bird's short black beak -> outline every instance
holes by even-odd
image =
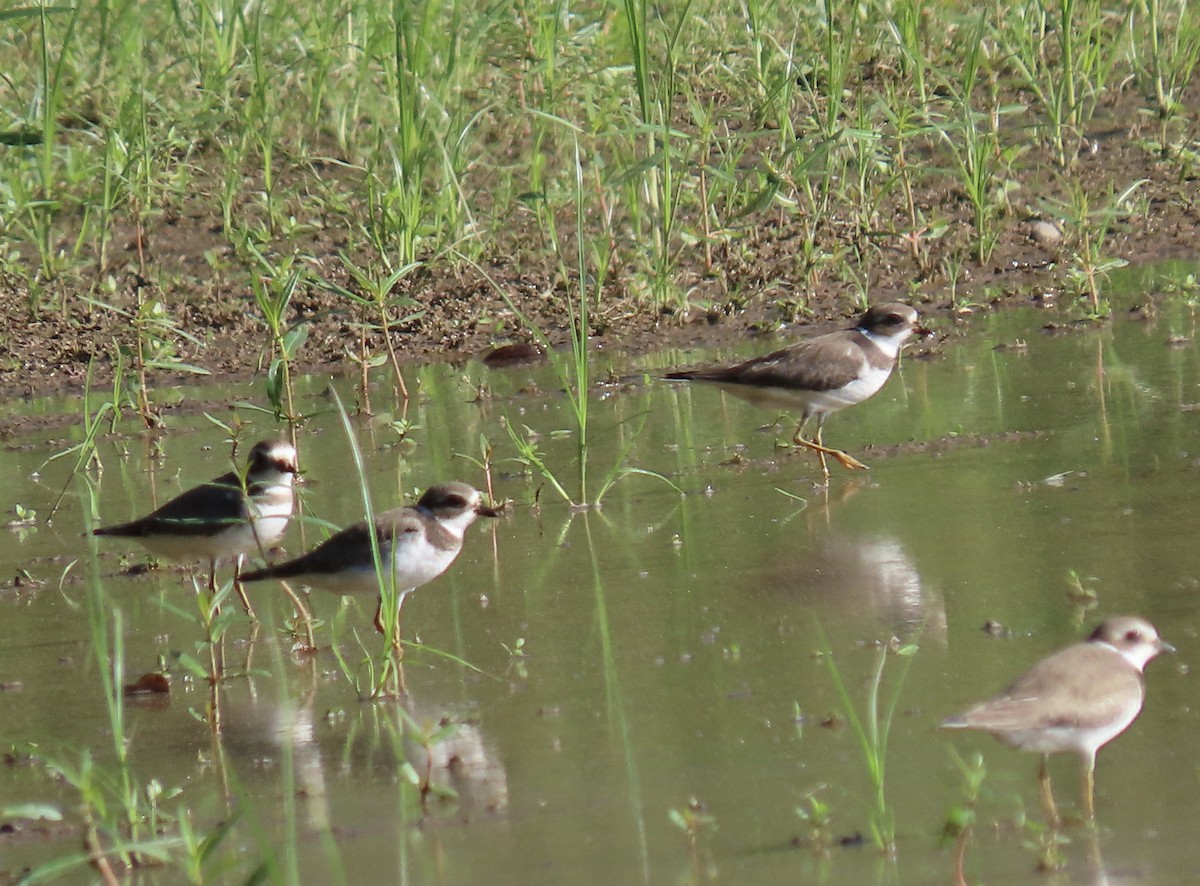
[[[919,337],[927,337],[932,336],[936,333],[928,328],[918,324],[914,329],[914,333]]]
[[[503,515],[507,510],[507,503],[498,507],[492,506],[484,506],[482,504],[476,507],[476,514],[480,516],[497,518]]]

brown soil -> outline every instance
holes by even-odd
[[[621,284],[628,276],[617,266],[591,325],[596,345],[638,352],[670,345],[714,344],[753,332],[774,332],[786,323],[829,325],[855,313],[852,294],[830,274],[814,280],[798,261],[805,220],[772,210],[732,244],[714,246],[711,268],[699,247],[681,255],[675,279],[694,307],[679,313],[655,312]],[[128,310],[139,285],[144,298],[161,298],[174,324],[201,344],[174,337],[174,357],[229,380],[244,380],[263,372],[271,356],[250,293],[236,290],[212,267],[237,263],[211,206],[199,197],[195,205],[155,220],[142,239],[145,274],[137,274],[137,240],[128,230],[113,238],[119,253],[109,271],[118,289],[106,299]],[[68,292],[53,293],[66,307],[44,303],[31,314],[29,295],[12,280],[0,280],[0,390],[9,400],[81,390],[92,360],[95,387],[112,385],[114,342],[133,346],[129,319]],[[1200,219],[1193,176],[1181,164],[1156,157],[1139,143],[1138,132],[1115,128],[1091,140],[1071,173],[1092,195],[1104,195],[1142,178],[1145,214],[1115,225],[1106,244],[1106,254],[1141,263],[1194,255]],[[403,362],[461,360],[530,337],[492,286],[470,267],[430,262],[401,282],[397,294],[411,298],[423,315],[397,326],[392,340]],[[1048,160],[1031,150],[1022,161],[1023,175],[997,247],[985,266],[964,262],[957,297],[991,306],[1026,302],[1055,294],[1067,300],[1066,271],[1072,256],[1072,231],[1060,247],[1038,245],[1031,235],[1039,196],[1060,191]],[[953,313],[941,259],[952,251],[965,252],[971,236],[970,206],[954,185],[916,194],[919,207],[951,222],[947,235],[923,244],[928,253],[917,261],[904,235],[881,233],[866,261],[845,258],[868,275],[872,300],[901,299],[920,304],[926,316]],[[561,291],[531,219],[514,217],[501,253],[488,258],[486,270],[525,315],[557,342],[567,338],[567,315]],[[345,300],[311,286],[295,293],[290,321],[308,323],[309,335],[295,362],[297,372],[356,372],[346,352],[360,349],[361,327]],[[332,233],[317,233],[297,246],[330,269],[346,243]],[[844,243],[846,220],[834,217],[822,221],[830,245]],[[886,208],[879,228],[903,230],[905,216],[898,205]],[[29,430],[28,419],[0,420],[0,436]],[[375,332],[366,335],[366,345],[377,355],[384,346]],[[151,384],[175,381],[180,373],[155,372]],[[617,256],[634,252],[632,247],[618,243]],[[398,309],[399,318],[415,309]]]

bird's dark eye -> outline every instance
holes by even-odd
[[[889,324],[894,325],[900,325],[904,323],[904,319],[901,315],[894,313],[890,313],[886,319]]]
[[[1125,640],[1130,643],[1136,643],[1140,641],[1141,637],[1138,631],[1134,629],[1130,629],[1124,636]]]
[[[467,503],[465,499],[460,496],[452,495],[447,498],[447,506],[454,508],[461,508],[466,507]]]

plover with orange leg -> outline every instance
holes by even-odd
[[[754,404],[801,411],[801,419],[792,443],[817,452],[825,483],[830,478],[825,456],[831,456],[848,469],[868,469],[866,465],[843,451],[825,446],[821,435],[827,415],[870,398],[882,388],[896,365],[901,348],[912,334],[930,334],[918,323],[918,312],[907,304],[892,303],[873,306],[861,316],[854,327],[811,338],[757,358],[729,366],[675,371],[662,376],[668,380],[704,382]],[[804,438],[804,428],[815,418],[816,430],[813,439]]]

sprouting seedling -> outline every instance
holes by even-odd
[[[687,840],[689,852],[694,855],[697,850],[699,839],[705,834],[715,830],[717,826],[716,817],[709,815],[703,802],[692,796],[684,807],[668,809],[668,815],[671,822],[683,832]]]
[[[277,417],[289,422],[298,421],[300,417],[295,411],[291,366],[308,336],[308,325],[301,323],[288,327],[288,311],[292,298],[307,274],[294,255],[276,262],[269,260],[247,237],[244,247],[254,259],[263,273],[251,276],[251,287],[262,321],[267,328],[270,352],[267,376],[267,396]]]
[[[351,289],[326,279],[320,281],[321,287],[333,294],[343,298],[360,311],[360,352],[356,354],[348,353],[361,370],[360,387],[360,400],[366,412],[370,411],[368,385],[369,370],[383,364],[384,360],[372,355],[368,349],[366,333],[373,330],[383,340],[387,362],[391,362],[397,399],[406,410],[410,395],[401,370],[399,358],[393,342],[393,329],[421,318],[425,313],[411,297],[397,293],[397,287],[403,279],[421,267],[421,262],[412,262],[393,268],[387,263],[372,263],[363,267],[345,255],[340,255],[341,264],[353,281],[355,289]]]
[[[805,803],[795,808],[796,815],[809,826],[808,842],[814,853],[821,854],[827,853],[833,842],[831,806],[817,796],[828,786],[822,784],[806,792],[803,798]]]
[[[871,822],[872,836],[879,849],[889,856],[895,853],[895,816],[886,794],[886,768],[889,737],[904,680],[918,649],[915,643],[880,643],[873,672],[868,684],[864,715],[860,717],[821,629],[817,626],[823,645],[823,656],[840,702],[841,712],[857,739],[872,787],[873,796]],[[886,662],[891,653],[899,656],[906,661],[896,680],[896,687],[889,702],[882,703],[880,696]]]
[[[1087,613],[1095,609],[1099,603],[1099,593],[1095,585],[1098,579],[1091,577],[1081,577],[1075,569],[1068,570],[1066,596],[1068,601],[1074,608],[1077,622],[1081,624]]]
[[[976,807],[982,791],[983,783],[987,773],[982,754],[976,751],[970,758],[964,759],[951,747],[952,757],[961,776],[962,793],[960,802],[955,803],[948,811],[943,831],[945,837],[955,841],[956,883],[966,883],[965,868],[965,854],[976,820]]]
[[[509,672],[522,681],[527,679],[528,674],[526,664],[527,655],[525,651],[525,638],[519,636],[511,646],[501,643],[502,647],[509,656]]]
[[[406,736],[420,747],[423,758],[415,762],[406,758],[401,767],[402,774],[418,791],[423,808],[431,797],[454,799],[457,795],[450,785],[438,782],[434,780],[435,760],[435,748],[454,737],[459,730],[459,724],[448,718],[433,722],[422,723],[402,706],[398,706],[397,711]]]
[[[1047,826],[1043,823],[1030,818],[1025,820],[1024,827],[1028,836],[1023,842],[1024,847],[1035,853],[1037,869],[1043,872],[1061,871],[1067,864],[1063,849],[1072,843],[1072,839],[1059,828]]]

